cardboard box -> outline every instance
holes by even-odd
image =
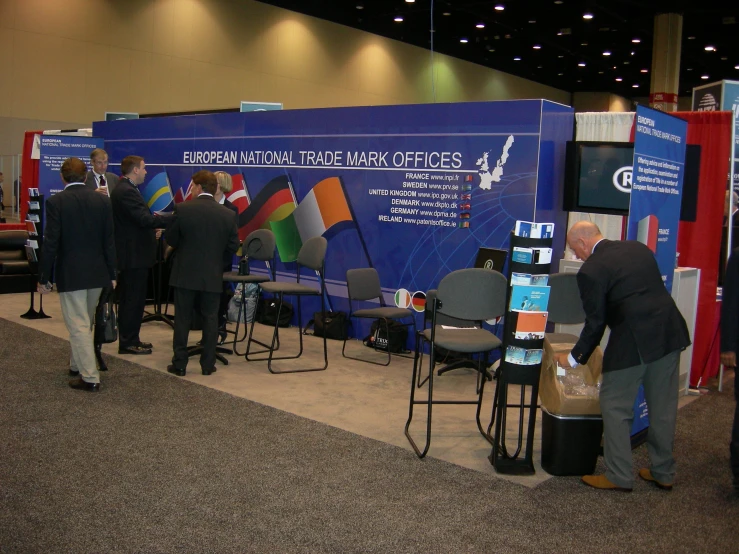
[[[567,377],[558,377],[554,353],[569,352],[574,344],[552,344],[545,338],[539,389],[540,404],[552,415],[597,415],[601,413],[599,399],[599,385],[601,377],[603,354],[601,348],[597,347],[587,363],[571,369],[566,369]],[[565,386],[566,382],[583,384],[576,393],[573,386]]]

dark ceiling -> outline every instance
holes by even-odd
[[[683,15],[683,25],[679,92],[681,96],[690,95],[693,86],[725,79],[739,80],[739,27],[737,23],[738,3],[718,2],[646,0],[641,2],[629,0],[592,1],[580,0],[519,0],[513,1],[427,0],[259,0],[268,4],[320,18],[428,49],[431,44],[431,8],[433,4],[433,50],[571,92],[590,91],[610,92],[631,98],[648,96],[650,85],[654,16],[660,13],[679,13]],[[591,20],[582,19],[585,12],[594,14]],[[716,51],[705,51],[706,46],[714,46]],[[503,11],[496,11],[495,5],[503,5]]]

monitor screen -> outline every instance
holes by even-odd
[[[575,142],[567,142],[564,196],[564,210],[571,211],[624,215],[628,215],[632,179],[633,143],[607,142]],[[700,146],[687,144],[686,153],[682,202],[681,209],[681,220],[694,221],[701,152]]]

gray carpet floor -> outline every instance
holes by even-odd
[[[676,449],[680,472],[674,491],[667,493],[637,480],[632,494],[596,491],[582,485],[577,477],[555,478],[531,489],[435,459],[418,460],[412,452],[219,392],[113,357],[98,395],[68,389],[68,342],[0,319],[0,552],[488,552],[739,552],[739,500],[733,495],[727,457],[733,405],[733,389],[703,397],[680,410]],[[646,464],[646,447],[635,450],[635,468]]]

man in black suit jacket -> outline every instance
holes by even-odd
[[[733,474],[735,491],[739,495],[739,371],[737,367],[737,352],[739,352],[739,249],[735,249],[729,259],[726,270],[721,309],[721,363],[726,367],[735,369],[735,397],[736,403],[730,448],[730,454],[731,466]]]
[[[115,174],[107,171],[108,163],[108,156],[106,151],[102,149],[95,149],[90,153],[90,158],[92,166],[92,170],[87,172],[85,181],[85,185],[97,192],[109,196],[112,192],[117,184],[119,179]]]
[[[223,289],[223,265],[225,255],[231,256],[238,250],[239,242],[236,221],[232,211],[218,204],[213,197],[217,187],[216,177],[211,171],[201,170],[192,177],[193,200],[178,204],[175,210],[175,220],[166,232],[166,241],[175,249],[169,283],[175,290],[175,319],[173,345],[174,354],[168,371],[179,376],[185,376],[188,359],[187,345],[193,310],[198,305],[203,322],[201,364],[202,375],[209,375],[215,371],[215,359],[217,336],[217,317],[220,297]]]
[[[38,292],[43,293],[51,291],[50,275],[56,261],[55,276],[64,320],[69,333],[72,353],[70,374],[79,378],[70,382],[72,388],[95,392],[99,390],[100,377],[96,364],[92,335],[93,317],[102,288],[116,283],[115,254],[111,205],[109,199],[90,190],[83,182],[86,171],[86,165],[77,158],[69,158],[62,164],[61,173],[65,186],[63,191],[49,198],[46,203],[46,224],[42,254],[39,265]]]
[[[647,439],[651,467],[639,470],[639,476],[663,489],[672,489],[675,472],[675,462],[672,454],[677,410],[679,355],[690,343],[687,325],[663,283],[654,255],[648,247],[636,241],[610,241],[604,239],[596,225],[585,221],[574,224],[567,236],[568,245],[584,263],[576,276],[586,316],[585,324],[578,341],[570,352],[558,355],[558,363],[565,368],[585,363],[601,341],[606,325],[611,330],[603,361],[603,376],[600,398],[604,427],[604,456],[607,467],[605,475],[584,476],[582,481],[595,488],[631,491],[633,484],[630,435],[634,405],[639,385],[643,384],[649,412],[650,426]]]
[[[143,158],[136,156],[128,156],[121,161],[121,179],[111,194],[115,231],[115,237],[119,282],[117,290],[119,309],[118,317],[119,331],[119,354],[151,354],[152,344],[140,341],[140,330],[146,299],[148,271],[156,263],[157,241],[157,229],[164,228],[172,219],[172,215],[152,215],[138,187],[145,180],[146,170]]]

